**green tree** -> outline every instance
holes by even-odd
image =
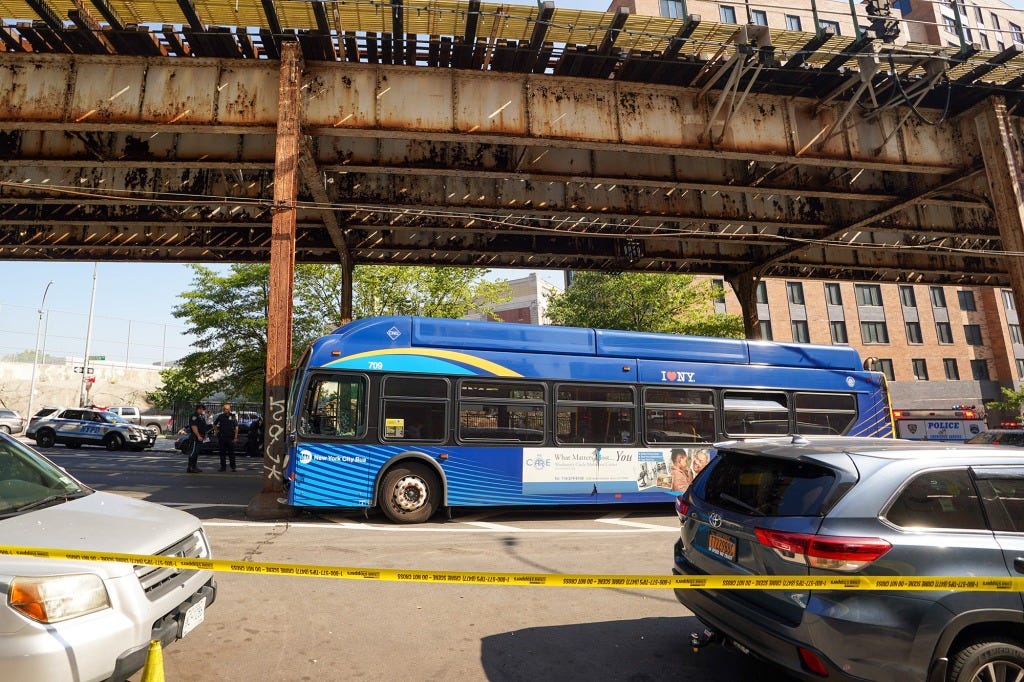
[[[219,391],[234,399],[261,401],[265,384],[266,330],[269,295],[269,266],[265,264],[235,264],[225,274],[201,265],[192,265],[193,277],[191,288],[181,295],[182,301],[172,313],[186,322],[188,332],[196,337],[192,352],[181,359],[176,370],[165,377],[163,386],[153,392],[155,402],[178,399],[199,400]],[[503,284],[485,280],[488,270],[474,269],[383,266],[361,266],[354,269],[354,318],[377,315],[410,314],[437,317],[461,317],[474,310],[492,311],[495,304],[508,299]],[[295,274],[293,322],[293,362],[314,339],[336,328],[341,320],[341,267],[330,265],[298,265]],[[202,388],[200,396],[189,393]]]
[[[992,401],[985,404],[988,411],[1001,411],[1012,414],[1013,416],[1020,417],[1024,408],[1024,388],[1016,390],[1006,387],[1001,387],[1002,399],[998,401]]]
[[[196,403],[210,395],[213,391],[212,385],[203,381],[195,374],[194,370],[178,366],[162,369],[160,375],[162,382],[161,386],[151,391],[145,393],[145,399],[160,409],[173,409],[177,403]]]
[[[743,338],[743,325],[741,316],[714,313],[713,300],[722,294],[721,288],[708,281],[697,282],[693,276],[656,273],[616,273],[578,272],[565,292],[555,292],[548,296],[548,316],[556,324],[568,326]]]
[[[505,280],[490,281],[485,278],[489,271],[484,269],[441,267],[377,266],[359,266],[354,273],[353,317],[360,318],[387,315],[416,315],[457,319],[477,310],[488,316],[497,304],[509,300]]]

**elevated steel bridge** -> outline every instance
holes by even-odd
[[[1024,60],[1016,46],[996,55],[965,44],[958,49],[884,43],[864,35],[849,37],[680,20],[470,2],[295,2],[264,0],[0,0],[0,213],[0,259],[32,259],[233,262],[270,260],[272,300],[268,338],[266,491],[273,501],[283,455],[283,406],[290,356],[291,268],[299,262],[373,263],[709,273],[729,279],[741,302],[749,335],[758,334],[754,288],[762,276],[1010,286],[1024,310],[1024,198],[1020,116]]]

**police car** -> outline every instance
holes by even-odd
[[[37,444],[41,447],[50,447],[58,443],[71,447],[83,445],[94,445],[105,447],[109,450],[119,450],[126,447],[138,452],[155,445],[156,435],[154,430],[133,425],[117,415],[109,412],[85,408],[67,408],[36,424],[34,435]]]

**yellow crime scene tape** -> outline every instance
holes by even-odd
[[[324,565],[186,558],[167,556],[0,545],[0,555],[99,562],[111,562],[213,572],[391,582],[435,583],[478,585],[654,589],[752,589],[761,590],[784,589],[916,591],[964,591],[1003,592],[1024,591],[1024,578],[961,576],[810,576],[803,575],[743,576],[706,575],[702,576],[589,574],[556,574],[501,572],[473,572],[424,569],[368,568]]]

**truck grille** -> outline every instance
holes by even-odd
[[[150,600],[156,600],[168,591],[185,582],[195,571],[144,565],[135,565],[134,571],[145,593]],[[164,556],[187,558],[204,558],[209,556],[208,546],[202,530],[198,530],[180,541],[156,554]]]

